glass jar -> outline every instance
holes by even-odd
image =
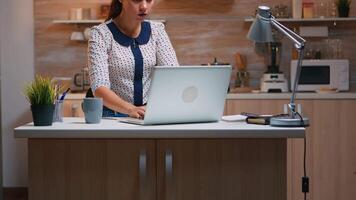
[[[314,16],[314,3],[312,2],[303,2],[303,18],[313,18]]]

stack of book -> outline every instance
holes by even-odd
[[[232,122],[237,122],[242,121],[240,122],[246,121],[246,123],[252,124],[269,125],[270,123],[271,118],[275,117],[279,117],[289,115],[287,114],[269,115],[263,115],[251,113],[242,112],[241,114],[237,115],[233,115],[223,116],[222,119],[223,121]]]
[[[250,113],[244,113],[244,112],[240,114],[246,116],[246,122],[250,124],[256,124],[265,125],[269,125],[270,123],[271,118],[276,117],[278,117],[288,115],[288,114],[271,115],[262,115]]]

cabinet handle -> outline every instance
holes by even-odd
[[[146,174],[147,168],[147,155],[146,150],[141,150],[139,154],[139,189],[139,198],[140,200],[144,200],[145,198],[145,192],[146,178],[147,172]]]
[[[173,154],[171,150],[167,150],[165,153],[165,166],[166,176],[168,177],[172,177],[173,173]]]
[[[165,199],[168,200],[175,200],[175,190],[173,178],[173,154],[171,150],[166,150],[165,155]]]
[[[144,178],[145,177],[146,177],[147,161],[147,157],[146,152],[145,150],[141,150],[139,156],[139,173],[140,177]]]

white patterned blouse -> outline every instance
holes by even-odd
[[[138,106],[145,104],[147,100],[148,91],[150,87],[151,79],[151,74],[153,66],[178,66],[176,54],[162,23],[145,21],[141,23],[141,32],[137,38],[132,38],[122,33],[111,20],[92,28],[88,45],[88,61],[89,75],[91,84],[91,88],[93,92],[99,87],[103,86],[109,88],[125,101],[132,103]]]

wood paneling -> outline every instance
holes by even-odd
[[[344,100],[336,102],[331,100],[326,100],[324,101],[318,101],[313,104],[315,109],[313,121],[314,129],[312,136],[311,134],[313,144],[311,148],[313,154],[312,161],[312,177],[314,178],[312,186],[313,195],[313,199],[339,199],[352,200],[356,195],[356,158],[353,153],[356,152],[356,147],[355,143],[356,139],[356,132],[354,127],[353,129],[353,120],[356,110],[356,103],[352,100]]]
[[[257,0],[207,0],[203,1],[193,0],[156,0],[151,17],[167,20],[166,28],[176,51],[180,64],[200,64],[212,62],[215,56],[222,62],[228,62],[235,66],[235,53],[239,52],[247,57],[247,68],[251,76],[251,82],[252,86],[258,86],[261,75],[266,71],[269,55],[257,53],[254,49],[253,43],[245,38],[250,24],[242,22],[244,17],[253,15],[258,5],[263,4],[273,6],[282,3],[290,6],[292,1],[276,0],[267,0],[262,2]],[[69,10],[76,7],[91,8],[98,14],[100,4],[110,2],[110,0],[103,1],[99,0],[35,0],[35,64],[36,72],[53,76],[67,76],[72,77],[82,69],[87,64],[87,42],[74,42],[69,39],[72,31],[83,31],[87,27],[93,25],[75,25],[53,24],[51,20],[60,19],[68,19]],[[352,22],[338,22],[336,26],[331,25],[330,32],[331,38],[342,38],[345,58],[350,59],[351,74],[350,78],[352,83],[356,82],[356,57],[351,53],[356,51],[351,41],[355,41],[356,29]],[[284,39],[280,69],[289,78],[289,65],[291,43]],[[353,2],[350,16],[356,15],[356,10]],[[297,24],[288,24],[292,29]],[[308,42],[315,39],[307,38]],[[231,77],[235,79],[235,72]],[[306,25],[316,25],[310,23]]]
[[[296,102],[302,104],[304,115],[309,118],[311,126],[307,128],[306,132],[307,144],[307,158],[306,162],[307,170],[307,174],[310,178],[310,192],[307,197],[316,200],[332,200],[336,199],[351,200],[356,196],[356,162],[356,158],[353,154],[356,150],[354,143],[356,140],[356,132],[353,126],[353,117],[356,112],[356,102],[353,100],[300,100]],[[287,144],[287,172],[288,200],[294,200],[303,199],[303,195],[301,191],[301,178],[303,175],[303,139],[289,139]],[[237,114],[241,112],[253,112],[263,114],[278,114],[282,112],[282,104],[289,102],[285,100],[231,100],[227,102],[227,114]]]
[[[32,200],[59,199],[66,199],[65,184],[65,178],[66,176],[65,171],[67,162],[65,154],[69,149],[69,144],[67,144],[63,141],[58,141],[54,142],[48,141],[47,143],[40,141],[33,141],[29,140],[29,199]]]

